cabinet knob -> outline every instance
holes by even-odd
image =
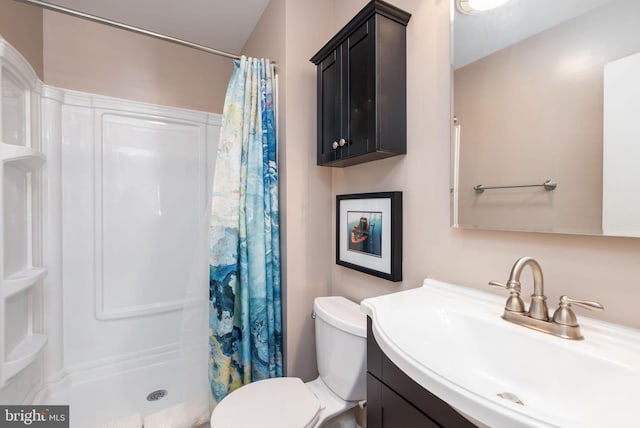
[[[339,141],[339,146],[342,147],[346,144],[346,142],[344,138],[341,138]]]
[[[338,146],[338,142],[334,141],[332,144],[332,148],[335,149],[337,149],[339,145]]]

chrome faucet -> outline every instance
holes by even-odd
[[[564,338],[578,340],[582,338],[576,316],[570,307],[572,304],[593,310],[604,310],[603,306],[597,302],[574,299],[564,295],[560,299],[559,306],[551,319],[549,318],[544,287],[542,270],[538,262],[530,257],[522,257],[516,261],[511,270],[509,278],[506,284],[494,281],[489,282],[489,285],[505,288],[511,293],[506,303],[503,318],[508,321],[530,328]],[[528,312],[526,311],[524,302],[520,296],[521,288],[520,277],[523,270],[526,266],[530,266],[534,279],[534,288]]]

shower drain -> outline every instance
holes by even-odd
[[[146,396],[147,401],[157,401],[163,398],[168,394],[168,390],[160,389],[162,390],[157,390],[150,393]]]

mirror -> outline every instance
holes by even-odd
[[[453,115],[451,183],[452,227],[618,236],[640,236],[640,0],[512,0],[495,10],[465,15],[456,7],[453,19]]]

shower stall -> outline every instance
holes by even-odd
[[[43,85],[21,55],[0,37],[0,217],[0,240],[2,247],[0,267],[0,404],[70,405],[70,427],[85,428],[117,422],[122,426],[195,426],[206,421],[208,410],[207,351],[209,197],[221,118],[215,114],[154,105],[78,92]]]

